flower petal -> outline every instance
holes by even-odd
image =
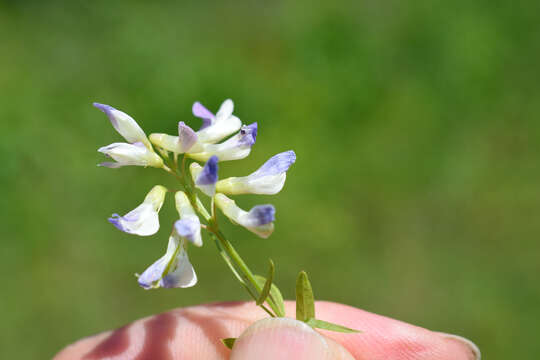
[[[143,202],[133,210],[123,216],[114,213],[108,221],[120,230],[127,233],[142,236],[149,236],[155,234],[159,229],[159,218],[158,214],[164,201],[165,195],[167,191],[163,186],[157,185],[148,193]]]
[[[215,143],[236,132],[241,126],[241,120],[232,114],[234,106],[232,100],[229,99],[224,101],[215,117],[212,117],[210,122],[206,121],[197,133],[198,141],[201,143]],[[201,109],[202,105],[196,106],[197,114],[203,115],[203,121],[208,118],[208,117],[211,112],[206,113],[205,111]]]
[[[174,257],[179,253],[180,249],[179,247],[183,246],[181,239],[177,234],[173,232],[173,233],[169,238],[166,254],[156,261],[143,272],[138,278],[139,285],[146,289],[154,288],[159,287],[159,282],[164,275],[168,267],[170,268],[169,264],[173,261]]]
[[[171,265],[169,272],[160,280],[159,285],[165,288],[185,288],[194,286],[197,282],[197,277],[193,267],[189,260],[187,254],[183,248],[181,248],[177,257],[176,257]]]
[[[203,243],[202,242],[200,220],[196,214],[186,194],[179,190],[175,195],[175,200],[176,208],[180,216],[182,223],[178,224],[178,220],[175,224],[175,229],[180,235],[185,237],[196,246],[200,247]]]
[[[192,109],[193,115],[202,119],[203,123],[200,129],[203,129],[211,125],[215,118],[215,116],[199,102],[195,102],[193,105]]]
[[[233,112],[234,108],[234,104],[232,100],[230,99],[226,99],[221,105],[216,115],[216,118],[220,120],[225,119],[231,116]]]
[[[266,204],[268,205],[258,205],[253,207],[248,213],[245,217],[244,223],[249,224],[253,227],[258,226],[265,225],[275,221],[275,209],[273,205]]]
[[[197,136],[193,129],[187,125],[183,122],[179,122],[178,126],[180,151],[184,153],[190,150],[197,141]]]
[[[247,212],[238,207],[235,202],[219,192],[215,196],[215,203],[222,211],[224,215],[228,217],[231,221],[244,227],[248,230],[264,238],[269,237],[274,230],[274,226],[273,222],[275,217],[275,208],[271,205],[261,205],[253,207],[249,212]]]
[[[265,162],[260,168],[250,175],[249,175],[251,179],[267,176],[277,175],[286,172],[290,167],[296,160],[296,154],[291,150],[275,155]]]
[[[213,196],[215,193],[215,186],[218,179],[218,157],[214,155],[208,160],[202,170],[198,176],[195,181],[196,186],[208,196]]]
[[[98,151],[117,161],[116,165],[109,163],[102,163],[101,166],[112,167],[119,167],[131,165],[142,166],[163,167],[163,160],[159,156],[149,149],[141,142],[131,144],[125,143],[114,143],[104,147],[99,148]]]
[[[274,156],[264,163],[258,170],[247,176],[243,177],[231,177],[218,181],[216,185],[216,191],[222,193],[232,195],[252,193],[253,194],[265,194],[270,195],[278,193],[283,188],[286,177],[286,172],[296,159],[295,151],[287,151]]]
[[[93,106],[104,112],[110,120],[113,126],[129,143],[142,142],[146,146],[150,148],[150,144],[144,132],[140,127],[135,120],[125,113],[116,109],[111,106],[103,104],[97,103],[93,103]]]
[[[246,126],[242,126],[241,131],[237,134],[224,142],[219,144],[201,144],[202,151],[198,152],[190,152],[188,155],[192,158],[199,161],[207,161],[210,157],[214,155],[218,156],[219,161],[225,161],[242,159],[248,156],[251,150],[252,145],[255,144],[257,132],[257,123]]]
[[[169,241],[166,254],[155,262],[149,267],[139,276],[138,281],[141,286],[146,289],[150,289],[160,287],[171,288],[175,288],[179,287],[183,288],[195,285],[197,281],[197,277],[184,248],[184,239],[174,230],[173,234],[169,237]]]

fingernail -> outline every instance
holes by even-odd
[[[473,360],[480,360],[481,358],[481,354],[480,350],[476,344],[475,344],[470,340],[463,337],[457,335],[444,333],[440,333],[443,337],[450,340],[458,343],[462,346],[466,347],[466,348],[470,355],[470,359]]]
[[[256,322],[247,329],[236,341],[231,354],[231,360],[239,360],[256,359],[260,360],[273,359],[289,360],[287,359],[301,360],[305,359],[316,360],[345,359],[349,360],[354,358],[343,347],[334,343],[320,334],[304,323],[293,319],[285,318],[268,318]]]

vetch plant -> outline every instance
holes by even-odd
[[[274,155],[248,176],[219,179],[218,172],[220,162],[243,159],[249,155],[257,137],[257,122],[244,126],[239,118],[233,115],[234,103],[230,100],[225,100],[215,115],[198,102],[193,105],[192,113],[203,121],[200,129],[195,131],[183,122],[178,123],[178,136],[154,132],[148,138],[135,120],[125,113],[107,105],[94,102],[94,106],[106,114],[114,127],[128,143],[114,143],[97,150],[115,161],[98,164],[112,169],[130,165],[159,168],[175,177],[181,188],[174,193],[175,204],[180,218],[173,224],[165,254],[137,276],[139,285],[144,289],[167,288],[184,288],[194,286],[197,282],[196,273],[188,257],[189,244],[199,247],[203,245],[202,230],[213,240],[221,256],[239,283],[265,312],[272,317],[285,317],[285,311],[283,298],[279,289],[273,282],[275,267],[270,259],[267,277],[254,274],[219,228],[217,208],[232,222],[263,238],[268,238],[274,230],[275,208],[271,204],[258,205],[248,210],[241,209],[229,196],[244,194],[277,194],[284,186],[288,170],[296,160],[296,154],[291,150]],[[141,204],[123,216],[114,213],[108,221],[121,231],[138,236],[152,236],[160,229],[159,213],[167,193],[174,192],[161,185],[155,185],[148,193]],[[358,332],[346,327],[316,319],[313,293],[307,274],[302,271],[298,277],[296,287],[296,318],[312,327],[342,332]],[[235,339],[223,339],[223,343],[231,349]]]

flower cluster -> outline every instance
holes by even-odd
[[[215,208],[219,208],[228,219],[263,238],[270,236],[274,229],[275,209],[272,205],[258,205],[247,211],[239,207],[228,195],[251,194],[276,194],[283,188],[289,167],[296,161],[296,154],[292,151],[282,152],[272,157],[253,173],[242,177],[232,177],[220,180],[218,176],[218,162],[242,159],[249,155],[257,137],[257,123],[243,125],[240,119],[233,115],[233,100],[225,100],[215,115],[198,102],[193,105],[192,113],[203,121],[200,129],[195,131],[183,122],[179,122],[177,136],[160,133],[154,133],[147,136],[132,117],[110,106],[97,103],[93,105],[106,114],[114,127],[128,143],[113,143],[98,150],[115,161],[101,163],[100,166],[115,168],[130,165],[160,168],[172,174],[179,179],[182,189],[174,191],[175,204],[180,218],[174,223],[169,239],[166,253],[146,269],[138,278],[139,285],[146,289],[161,287],[169,288],[188,287],[196,285],[197,277],[187,253],[189,243],[202,247],[201,229],[207,229],[211,234],[218,235]],[[123,216],[114,213],[108,221],[121,231],[140,236],[152,236],[160,229],[159,213],[169,189],[157,184],[148,193],[141,204]],[[209,214],[196,192],[195,187],[210,198],[211,209]],[[177,159],[182,156],[181,166]],[[188,166],[190,176],[186,175]],[[205,162],[203,166],[197,162]],[[201,223],[201,217],[206,223]]]

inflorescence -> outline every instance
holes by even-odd
[[[198,132],[183,122],[178,122],[178,136],[160,133],[146,134],[132,117],[108,105],[94,103],[94,106],[105,113],[118,133],[124,137],[127,143],[114,143],[97,150],[115,161],[98,164],[105,167],[116,168],[131,165],[163,169],[177,179],[181,187],[174,195],[179,218],[173,225],[165,254],[138,276],[138,284],[145,289],[164,288],[184,288],[194,286],[197,282],[196,273],[188,257],[188,245],[203,246],[201,230],[206,230],[234,275],[260,307],[272,316],[285,316],[283,299],[277,287],[272,282],[275,267],[271,261],[268,277],[253,274],[236,250],[219,229],[216,207],[232,222],[263,238],[268,238],[274,230],[275,208],[268,204],[255,206],[248,211],[242,209],[227,195],[254,194],[274,195],[281,191],[285,183],[287,171],[296,160],[296,154],[291,150],[274,155],[258,169],[247,176],[218,179],[218,162],[243,159],[249,155],[257,137],[257,122],[243,126],[240,119],[233,115],[233,102],[229,99],[224,101],[215,115],[198,102],[193,105],[193,115],[203,120]],[[165,186],[156,185],[148,193],[141,204],[123,216],[114,213],[108,221],[123,232],[140,236],[152,236],[160,229],[159,212],[169,191]],[[315,319],[313,297],[307,275],[301,271],[297,284],[297,317],[314,327],[348,332],[353,330]],[[199,196],[200,192],[209,198],[209,211]],[[299,296],[302,303],[299,311]]]

